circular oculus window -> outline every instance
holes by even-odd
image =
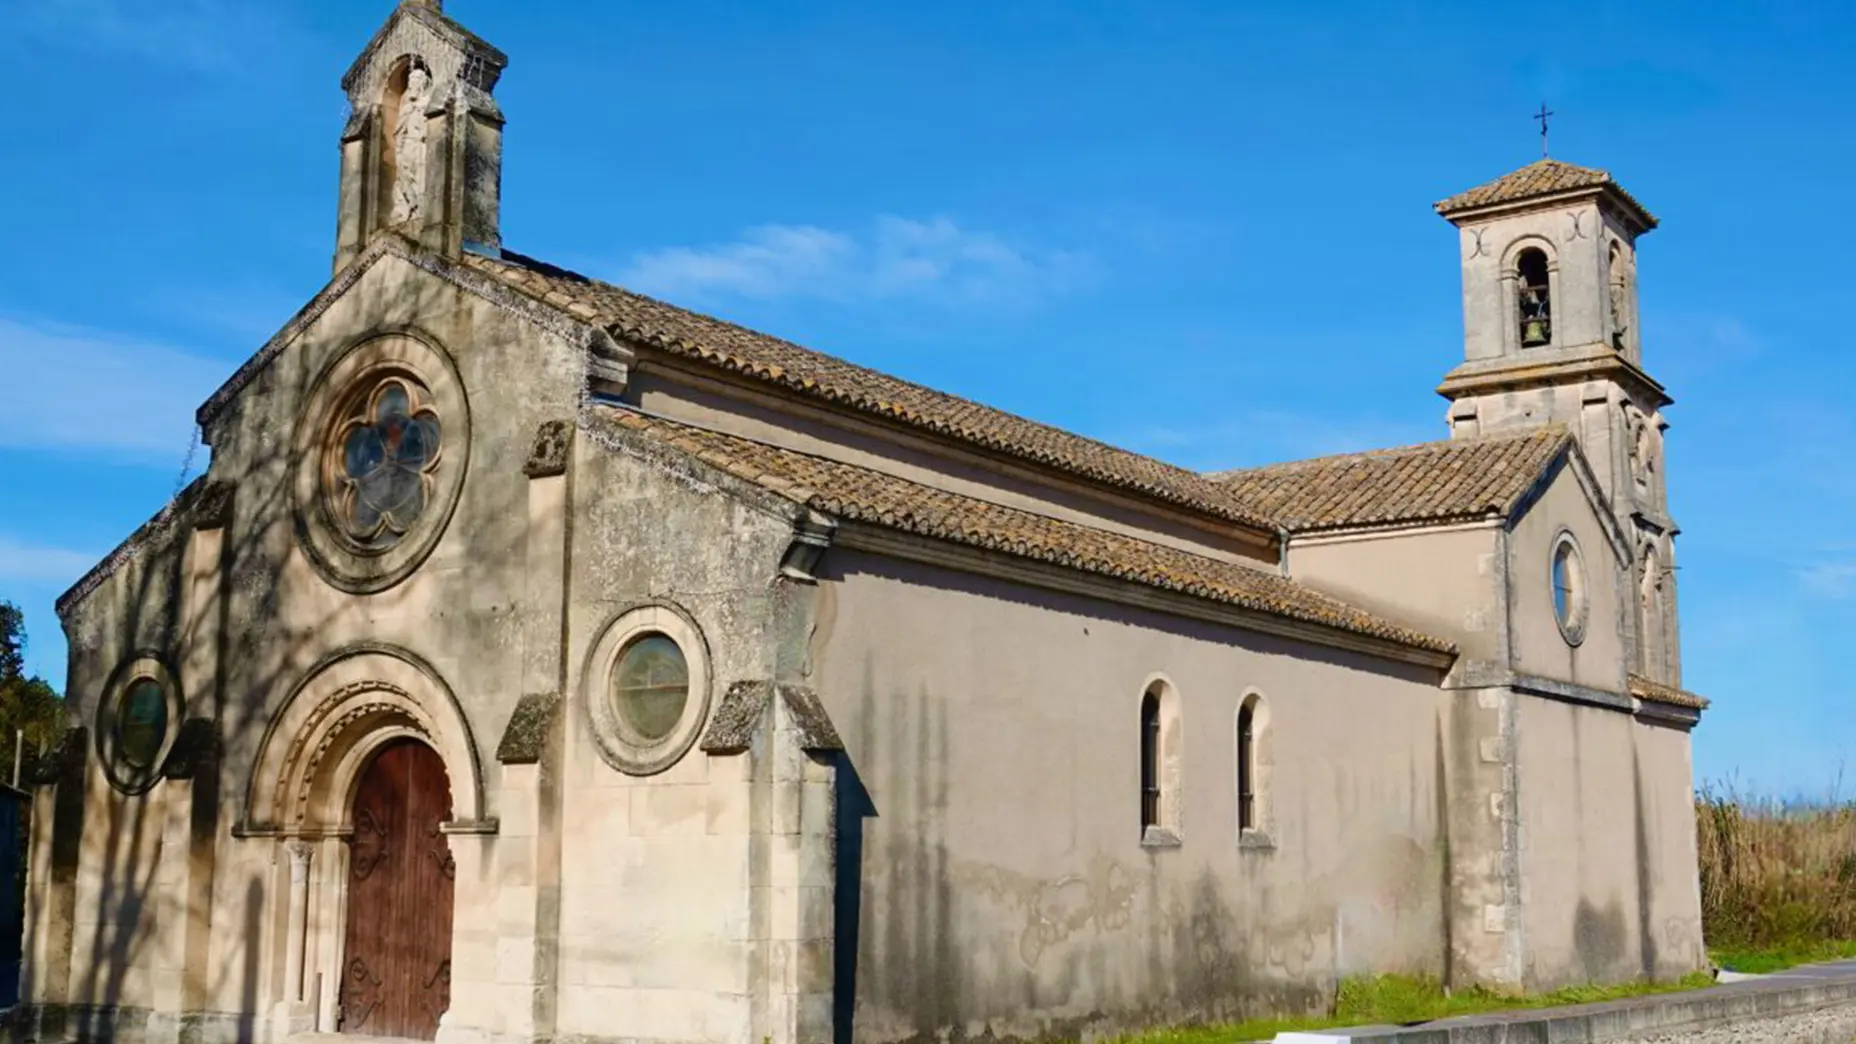
[[[1555,541],[1550,560],[1550,576],[1554,614],[1563,636],[1569,644],[1578,645],[1583,639],[1589,611],[1589,595],[1583,562],[1577,544],[1570,533],[1563,532]]]
[[[181,715],[179,689],[173,673],[158,656],[144,652],[133,657],[118,668],[98,708],[96,730],[99,755],[111,784],[122,792],[136,794],[148,791],[159,778],[159,771],[175,737],[175,725]]]
[[[705,720],[709,698],[706,647],[694,624],[677,611],[665,606],[645,606],[622,615],[609,626],[593,650],[588,667],[586,700],[598,749],[609,764],[626,774],[645,775],[663,771],[680,760],[693,744]]]
[[[343,354],[318,378],[297,429],[295,493],[299,539],[308,559],[338,588],[354,593],[370,593],[388,588],[416,569],[437,543],[456,504],[468,455],[468,409],[456,371],[445,354],[416,336],[397,334],[370,340]]]

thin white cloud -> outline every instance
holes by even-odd
[[[1824,598],[1841,600],[1856,598],[1856,560],[1820,562],[1798,571],[1798,579],[1807,591]]]
[[[94,452],[162,466],[179,466],[191,441],[194,409],[230,374],[229,365],[165,346],[77,328],[0,318],[0,441],[0,448]]]
[[[858,233],[808,226],[769,225],[750,229],[736,242],[703,247],[675,247],[638,254],[618,279],[623,284],[653,295],[686,299],[728,297],[761,300],[807,298],[856,303],[908,300],[953,305],[989,304],[1008,307],[1028,305],[1078,288],[1092,278],[1093,266],[1086,255],[1069,251],[1032,249],[990,232],[963,228],[946,217],[923,221],[886,215]]]
[[[0,534],[0,582],[25,585],[48,584],[66,586],[75,582],[100,560],[100,555],[76,550],[27,544]]]

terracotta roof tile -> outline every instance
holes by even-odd
[[[1454,653],[1453,645],[1308,589],[1273,572],[1219,560],[938,489],[881,472],[609,406],[595,406],[590,421],[643,435],[677,448],[727,473],[839,518],[1038,560],[1085,572],[1127,580],[1267,614],[1369,636],[1432,652]]]
[[[948,436],[1113,487],[1193,509],[1199,513],[1252,526],[1273,528],[1269,519],[1200,474],[854,364],[781,339],[659,301],[507,251],[502,261],[468,253],[464,263],[499,279],[530,296],[568,308],[584,303],[616,337],[783,387],[796,393]]]
[[[1506,515],[1572,438],[1561,426],[1550,426],[1523,434],[1441,441],[1394,449],[1312,459],[1219,474],[1212,477],[1231,486],[1242,500],[1269,514],[1292,533],[1406,523],[1461,521]]]
[[[1654,227],[1657,221],[1604,170],[1584,167],[1551,159],[1542,159],[1520,169],[1439,202],[1435,206],[1437,213],[1445,216],[1482,207],[1515,202],[1586,188],[1609,188],[1638,213],[1647,226]]]
[[[1642,700],[1699,710],[1704,710],[1710,706],[1710,701],[1703,697],[1674,687],[1655,682],[1636,674],[1631,674],[1628,679],[1630,695]]]

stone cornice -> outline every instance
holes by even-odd
[[[1614,183],[1585,186],[1471,207],[1453,209],[1440,215],[1459,227],[1531,212],[1562,209],[1585,201],[1597,204],[1601,210],[1620,220],[1630,231],[1633,237],[1652,231],[1658,226],[1658,221],[1633,198]]]
[[[1443,671],[1455,661],[1454,654],[1412,647],[1398,642],[1200,598],[1132,581],[1089,573],[1015,556],[905,533],[865,523],[841,522],[836,541],[838,546],[1150,610]]]
[[[1476,660],[1463,662],[1443,687],[1453,689],[1509,688],[1517,692],[1570,703],[1635,714],[1641,702],[1626,692],[1598,688],[1512,670],[1492,661]]]
[[[1610,380],[1628,390],[1636,400],[1651,403],[1656,410],[1674,403],[1664,388],[1649,375],[1607,345],[1597,343],[1566,349],[1463,363],[1448,373],[1435,391],[1451,400],[1477,395],[1555,385],[1569,385],[1591,380]]]

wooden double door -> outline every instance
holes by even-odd
[[[342,1033],[431,1040],[449,1003],[455,863],[440,825],[451,817],[451,800],[443,762],[430,747],[410,739],[383,746],[363,771],[354,798],[339,1024]]]

